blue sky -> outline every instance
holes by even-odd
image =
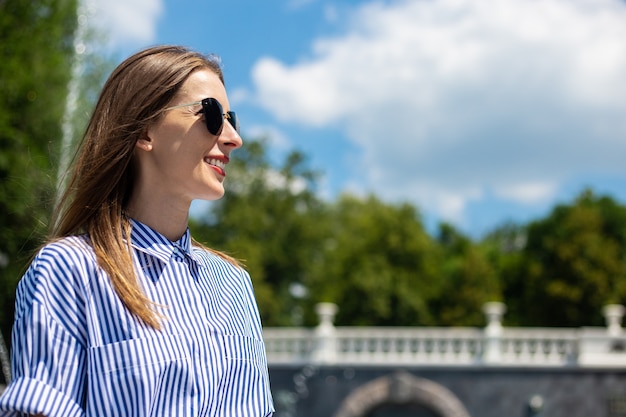
[[[475,238],[508,221],[525,222],[544,216],[558,202],[569,202],[586,187],[626,202],[626,23],[625,0],[311,0],[84,0],[90,11],[89,19],[109,36],[109,46],[120,59],[143,47],[161,43],[180,44],[222,56],[231,106],[241,116],[244,138],[267,134],[276,159],[293,148],[308,154],[310,167],[324,172],[319,191],[330,200],[343,190],[362,195],[372,192],[388,202],[408,201],[418,207],[430,228],[445,219]]]

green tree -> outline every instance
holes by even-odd
[[[450,224],[444,223],[440,225],[437,240],[443,251],[443,257],[441,267],[441,278],[444,282],[442,290],[432,308],[439,325],[456,326],[482,326],[485,321],[482,311],[483,304],[489,301],[500,301],[502,297],[499,281],[493,266],[488,258],[488,249],[476,244],[458,231]]]
[[[527,239],[527,226],[513,223],[507,223],[498,227],[484,238],[480,243],[482,249],[497,278],[497,281],[502,293],[502,300],[507,306],[507,311],[504,320],[507,326],[518,326],[526,322],[525,314],[527,307],[522,296],[526,282],[526,270],[524,262],[524,250]]]
[[[568,326],[602,325],[601,307],[609,303],[623,303],[626,296],[626,209],[608,197],[597,197],[590,190],[586,190],[570,205],[558,205],[547,218],[533,222],[528,226],[528,239],[523,252],[523,276],[518,277],[523,283],[518,282],[517,287],[523,290],[520,295],[525,307],[523,325]]]
[[[76,0],[5,0],[0,2],[0,223],[1,230],[0,249],[0,302],[3,306],[0,316],[0,327],[6,339],[12,323],[15,286],[33,250],[40,242],[46,228],[55,186],[61,126],[73,53],[73,37],[76,24]]]
[[[409,204],[389,205],[372,196],[363,199],[344,194],[331,208],[332,232],[323,243],[323,262],[317,263],[311,287],[311,302],[326,301],[337,303],[340,307],[336,322],[341,325],[429,325],[437,322],[429,307],[431,300],[439,294],[440,279],[438,266],[441,261],[441,254],[436,244],[425,231],[415,208]]]

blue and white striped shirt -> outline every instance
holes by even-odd
[[[16,296],[16,313],[12,339],[12,381],[0,399],[0,416],[14,416],[20,413],[42,414],[48,417],[64,416],[208,416],[263,417],[271,415],[273,410],[261,325],[250,279],[245,271],[200,248],[191,246],[189,230],[178,242],[172,242],[141,223],[132,220],[131,242],[134,260],[142,287],[152,301],[168,307],[160,309],[164,317],[160,332],[153,329],[131,315],[121,302],[104,271],[98,267],[94,253],[85,236],[69,237],[47,245],[38,254],[20,282]]]

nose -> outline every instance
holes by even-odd
[[[218,139],[221,145],[225,146],[233,150],[241,147],[243,144],[242,138],[228,120],[224,120],[224,124],[220,135]]]

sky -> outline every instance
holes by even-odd
[[[320,195],[332,201],[342,191],[364,196],[372,193],[390,203],[409,202],[418,208],[428,229],[435,232],[438,222],[448,222],[475,239],[508,222],[525,223],[545,217],[556,204],[570,204],[586,187],[624,203],[626,199],[626,38],[626,0],[83,0],[88,21],[107,35],[107,46],[120,60],[144,47],[159,44],[178,44],[221,56],[231,108],[239,114],[244,139],[267,135],[272,156],[277,162],[293,149],[307,154],[309,167],[321,172]]]

